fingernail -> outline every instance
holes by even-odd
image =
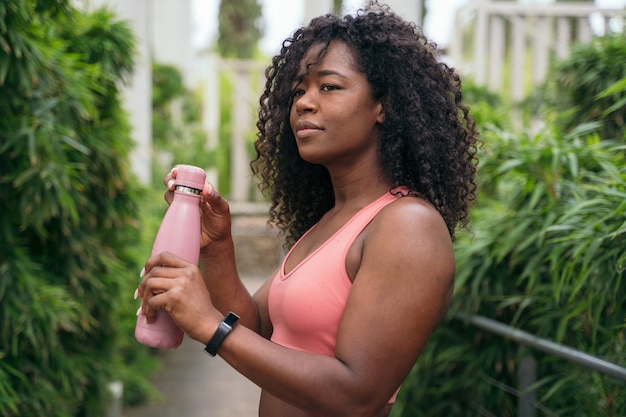
[[[143,268],[142,269],[140,273],[140,278],[143,278],[145,274],[145,267]]]
[[[167,184],[168,189],[172,189],[174,185],[175,181],[172,179],[170,179]]]
[[[138,289],[139,288],[135,289],[134,294],[134,299],[136,300],[138,297]]]
[[[136,314],[138,317],[142,312],[142,307],[140,306],[137,311]]]

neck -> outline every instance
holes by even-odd
[[[386,192],[391,188],[391,182],[382,175],[379,170],[366,170],[364,173],[357,169],[344,173],[344,175],[330,173],[333,186],[335,201],[335,209],[348,208],[359,208],[363,207],[376,199]]]

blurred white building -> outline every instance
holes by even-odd
[[[120,19],[128,21],[137,38],[137,52],[135,72],[131,82],[124,91],[126,109],[130,114],[133,130],[132,135],[137,145],[131,155],[131,162],[135,173],[142,182],[149,183],[151,179],[150,165],[152,140],[151,121],[152,116],[151,107],[151,61],[174,65],[181,71],[185,85],[189,88],[196,88],[201,81],[198,72],[200,57],[193,44],[193,18],[190,0],[74,0],[78,7],[89,8],[107,7],[116,13]],[[305,4],[304,22],[294,22],[294,27],[303,23],[315,16],[332,11],[332,0],[304,0]],[[420,21],[421,0],[411,1],[403,0],[389,0],[389,4],[406,17]],[[219,4],[219,0],[208,0],[213,1]]]
[[[134,74],[130,83],[124,90],[125,107],[131,117],[132,135],[136,145],[131,155],[131,162],[134,172],[141,181],[147,184],[151,181],[152,128],[152,112],[151,91],[152,87],[151,66],[152,61],[174,65],[180,70],[186,85],[190,88],[198,83],[194,70],[196,66],[192,41],[192,20],[190,0],[75,0],[77,7],[92,9],[105,7],[115,12],[119,19],[127,21],[135,34],[137,43],[137,54]]]
[[[391,7],[394,11],[405,18],[421,24],[422,20],[422,16],[421,16],[423,0],[386,0],[385,3]],[[330,12],[333,8],[333,0],[305,0],[305,7],[304,22],[300,23],[306,23],[314,17]],[[365,0],[355,1],[351,3],[360,4],[364,4],[368,2]]]
[[[569,35],[574,29],[577,34],[576,41],[587,42],[596,34],[608,33],[615,27],[622,31],[624,23],[624,8],[597,7],[592,3],[555,3],[551,0],[494,1],[490,0],[446,0],[461,8],[451,7],[447,15],[453,22],[450,28],[451,38],[446,46],[450,55],[444,58],[461,72],[472,77],[478,84],[486,86],[499,93],[504,93],[514,100],[521,100],[532,86],[522,82],[529,78],[534,86],[545,78],[551,56],[566,57],[573,41]],[[151,61],[174,65],[179,69],[188,88],[193,89],[202,86],[204,99],[203,124],[211,141],[215,141],[220,121],[218,72],[224,70],[224,64],[220,58],[206,49],[208,45],[198,46],[193,37],[200,28],[204,32],[217,33],[217,13],[221,0],[74,0],[79,6],[90,7],[106,6],[116,12],[121,19],[128,21],[137,38],[138,55],[134,77],[125,92],[126,106],[131,116],[133,135],[137,145],[131,156],[134,171],[142,181],[149,184],[152,141],[151,122]],[[298,18],[289,16],[294,30],[314,17],[332,11],[333,0],[301,0],[297,2],[280,3],[281,7],[303,6]],[[422,6],[424,1],[430,6],[436,1],[440,12],[441,0],[385,0],[397,13],[423,27]],[[234,189],[238,189],[241,181],[248,181],[247,164],[248,156],[235,151],[245,152],[241,137],[232,137],[234,171],[243,171],[233,174]],[[233,108],[245,115],[252,114],[258,91],[239,92]],[[200,19],[193,15],[199,6],[213,16]],[[347,0],[352,9],[367,0]],[[509,62],[510,74],[506,74],[505,60]],[[262,71],[252,65],[253,70],[262,76]],[[526,57],[532,57],[529,65],[524,64]],[[525,77],[524,71],[532,71],[531,77]],[[594,29],[594,21],[598,22],[600,31]],[[247,193],[243,193],[238,198],[247,198]],[[194,28],[201,21],[204,27]],[[278,0],[262,0],[262,2],[274,2]]]

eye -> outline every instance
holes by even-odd
[[[331,91],[339,89],[340,88],[336,86],[331,84],[324,84],[321,86],[321,90],[324,91]]]
[[[293,90],[292,91],[292,97],[298,97],[304,94],[304,90],[300,89],[295,89]]]

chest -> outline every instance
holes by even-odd
[[[343,226],[334,232],[314,233],[320,231],[313,229],[304,236],[288,255],[282,269],[273,280],[268,299],[268,309],[273,328],[272,341],[284,346],[325,355],[333,355],[338,329],[352,286],[352,278],[348,274],[346,265],[356,263],[347,261],[349,251],[355,253],[354,236],[356,232]]]
[[[349,213],[342,216],[337,216],[330,218],[322,218],[318,224],[306,234],[290,252],[285,260],[283,273],[287,275],[306,260],[312,257],[328,245],[341,245],[341,248],[332,248],[335,250],[341,250],[344,255],[340,260],[345,268],[350,281],[353,281],[360,264],[364,237],[365,233],[359,230],[358,235],[339,236],[344,230],[347,223],[354,213]]]

